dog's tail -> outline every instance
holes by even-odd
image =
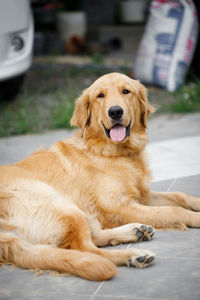
[[[0,263],[6,263],[10,262],[20,267],[33,269],[40,270],[51,270],[63,273],[68,273],[85,278],[91,280],[106,280],[112,278],[116,273],[116,266],[108,259],[99,255],[88,252],[83,252],[75,250],[69,250],[58,248],[48,245],[34,245],[30,244],[23,240],[21,240],[13,234],[9,233],[0,233]]]

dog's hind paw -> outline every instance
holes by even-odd
[[[137,255],[133,255],[129,260],[129,266],[132,266],[138,268],[144,268],[149,266],[153,264],[155,260],[155,255],[154,253],[147,250],[141,250],[139,254]]]

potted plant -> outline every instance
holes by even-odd
[[[83,9],[83,0],[63,0],[61,1],[60,2],[60,11],[58,12],[57,19],[57,26],[60,37],[63,41],[67,41],[70,37],[75,36],[79,36],[83,38],[85,37],[87,25],[86,24],[86,14],[84,10]]]

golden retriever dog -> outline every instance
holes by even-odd
[[[149,266],[154,262],[155,256],[151,251],[131,248],[112,250],[97,247],[122,243],[150,240],[154,233],[154,228],[173,228],[200,227],[200,199],[193,197],[181,192],[151,192],[150,187],[151,173],[145,156],[147,119],[153,111],[153,107],[148,102],[144,86],[137,81],[117,72],[102,76],[87,88],[77,100],[75,110],[71,120],[71,125],[81,128],[75,135],[64,142],[60,141],[47,150],[38,151],[22,161],[15,164],[0,167],[0,263],[11,263],[24,268],[58,271],[62,273],[68,273],[92,280],[105,280],[115,276],[117,265],[124,265],[142,268]]]

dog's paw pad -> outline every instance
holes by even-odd
[[[148,229],[148,233],[152,233],[154,231],[153,227],[149,226]]]
[[[150,256],[147,260],[146,263],[149,264],[154,261],[155,257],[154,256]]]
[[[141,263],[145,261],[145,256],[141,256],[137,258],[137,260],[140,264]]]
[[[151,226],[145,225],[141,224],[143,225],[137,226],[134,230],[138,239],[138,241],[146,241],[150,240],[153,236],[155,232],[154,228]]]
[[[139,231],[139,229],[135,228],[134,229],[134,230],[136,233],[137,238],[139,239],[143,236],[143,232]]]
[[[147,253],[143,254],[143,252],[140,256],[136,257],[131,257],[133,258],[129,259],[129,266],[132,266],[138,268],[144,268],[149,266],[153,264],[155,259],[155,255],[149,251]]]
[[[147,230],[147,226],[145,225],[143,225],[139,228],[143,231],[146,231]]]

